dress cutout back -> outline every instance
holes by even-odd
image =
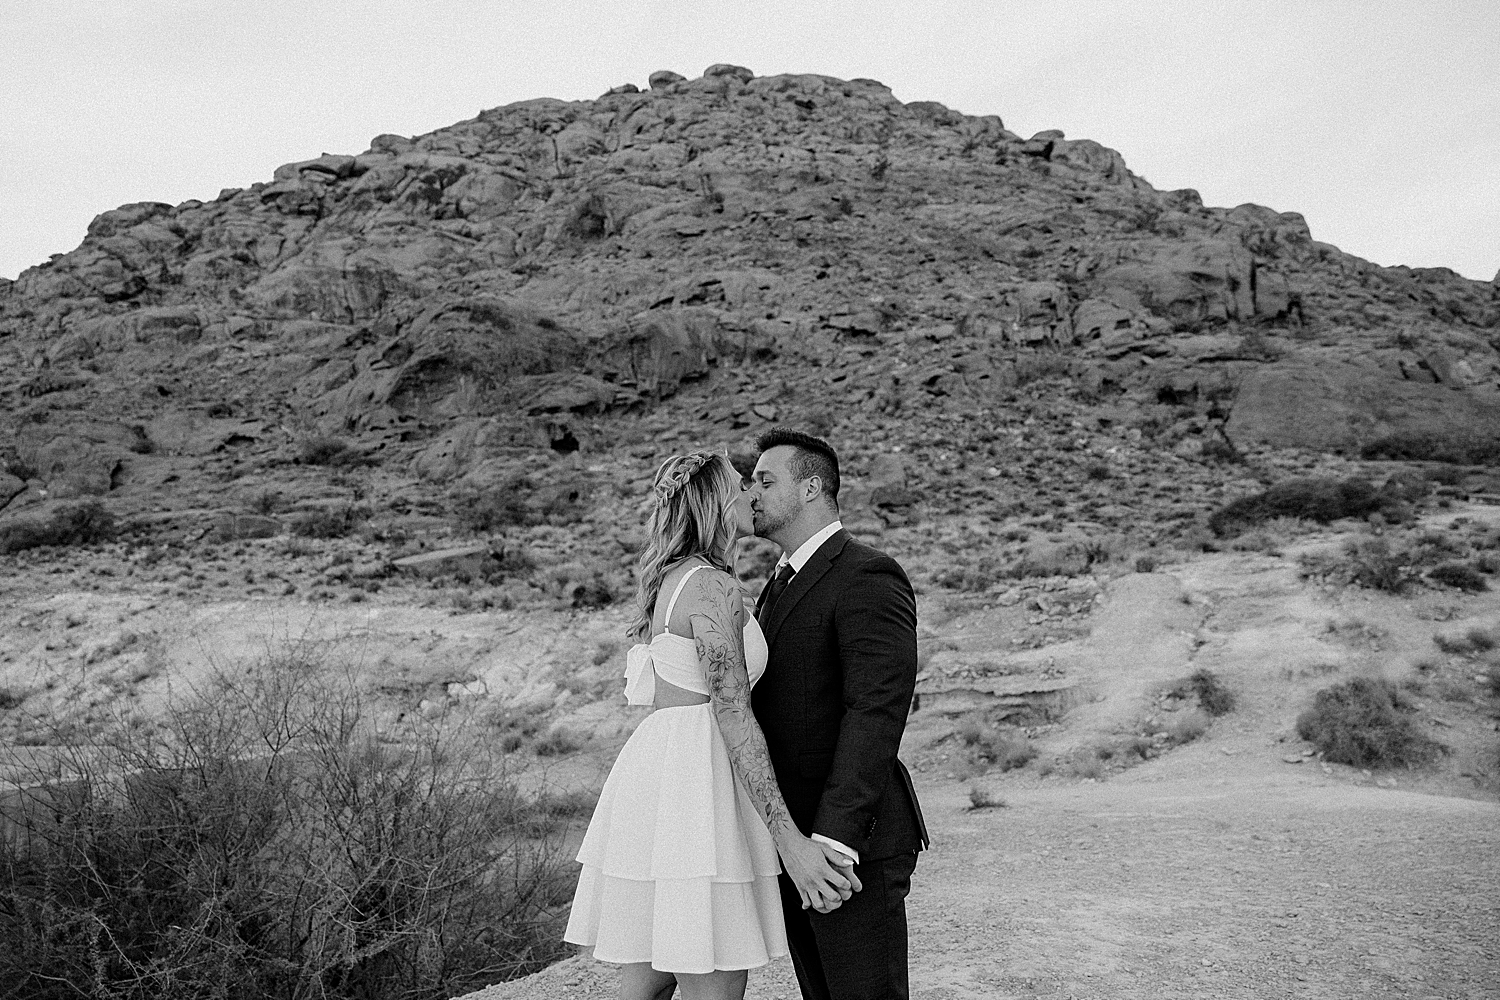
[[[696,639],[670,632],[670,623],[675,605],[689,578],[704,566],[700,564],[689,569],[680,579],[669,600],[663,623],[663,631],[651,637],[649,642],[635,644],[627,653],[625,693],[628,704],[645,706],[654,704],[656,677],[682,689],[706,696],[710,695],[706,672],[698,657]],[[753,616],[748,616],[743,632],[747,673],[752,687],[764,673],[769,652],[763,633]]]

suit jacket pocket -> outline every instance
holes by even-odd
[[[834,751],[830,749],[825,751],[808,751],[800,753],[798,764],[801,778],[822,782],[831,771],[834,758]]]

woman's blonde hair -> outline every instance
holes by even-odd
[[[654,505],[648,526],[649,540],[638,561],[637,611],[627,634],[644,640],[650,634],[654,609],[665,576],[670,566],[695,555],[722,569],[730,569],[724,562],[734,526],[727,510],[739,491],[740,476],[726,456],[712,451],[670,457],[658,469],[653,483]]]

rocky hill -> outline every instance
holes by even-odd
[[[1302,217],[1254,205],[1208,208],[1193,190],[1157,191],[1105,145],[1049,131],[1022,139],[994,116],[967,116],[932,102],[901,103],[879,82],[806,75],[762,77],[720,64],[693,80],[658,71],[645,92],[626,84],[592,101],[525,100],[417,138],[381,135],[360,155],[329,154],[278,168],[271,180],[203,202],[130,204],[98,216],[79,248],[0,284],[1,520],[41,513],[60,501],[96,494],[137,523],[201,533],[208,511],[289,515],[339,504],[413,532],[473,515],[473,497],[505,497],[479,528],[626,519],[656,456],[691,443],[742,443],[773,421],[830,431],[848,450],[853,504],[898,527],[926,508],[994,517],[1063,515],[1102,530],[1139,529],[1148,510],[1186,521],[1204,498],[1161,495],[1163,454],[1191,460],[1165,478],[1231,489],[1243,473],[1195,464],[1262,448],[1351,453],[1391,434],[1422,440],[1500,426],[1500,289],[1441,269],[1380,268],[1313,239]],[[221,533],[271,532],[270,524],[220,520]]]

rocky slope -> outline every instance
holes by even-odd
[[[1051,131],[1023,140],[994,116],[968,117],[931,102],[900,103],[878,82],[805,75],[756,78],[745,68],[715,65],[694,81],[661,71],[644,93],[625,85],[593,101],[526,100],[414,139],[381,135],[360,155],[330,154],[279,168],[271,180],[203,203],[127,205],[97,217],[81,247],[0,285],[3,520],[79,495],[108,495],[113,510],[201,532],[203,511],[284,513],[351,501],[414,529],[454,518],[456,497],[503,488],[516,523],[569,520],[568,509],[624,520],[656,455],[693,442],[741,443],[770,421],[806,424],[846,441],[855,488],[884,486],[883,522],[900,525],[911,500],[994,516],[1049,513],[1048,490],[1063,490],[1055,511],[1112,528],[1138,521],[1146,503],[1127,475],[1091,498],[1079,459],[1098,456],[1155,481],[1162,451],[1194,458],[1205,442],[1346,451],[1393,431],[1500,425],[1497,288],[1444,271],[1377,267],[1312,239],[1301,217],[1256,206],[1206,208],[1193,191],[1156,192],[1113,149]],[[330,437],[352,446],[332,480],[305,446]]]

